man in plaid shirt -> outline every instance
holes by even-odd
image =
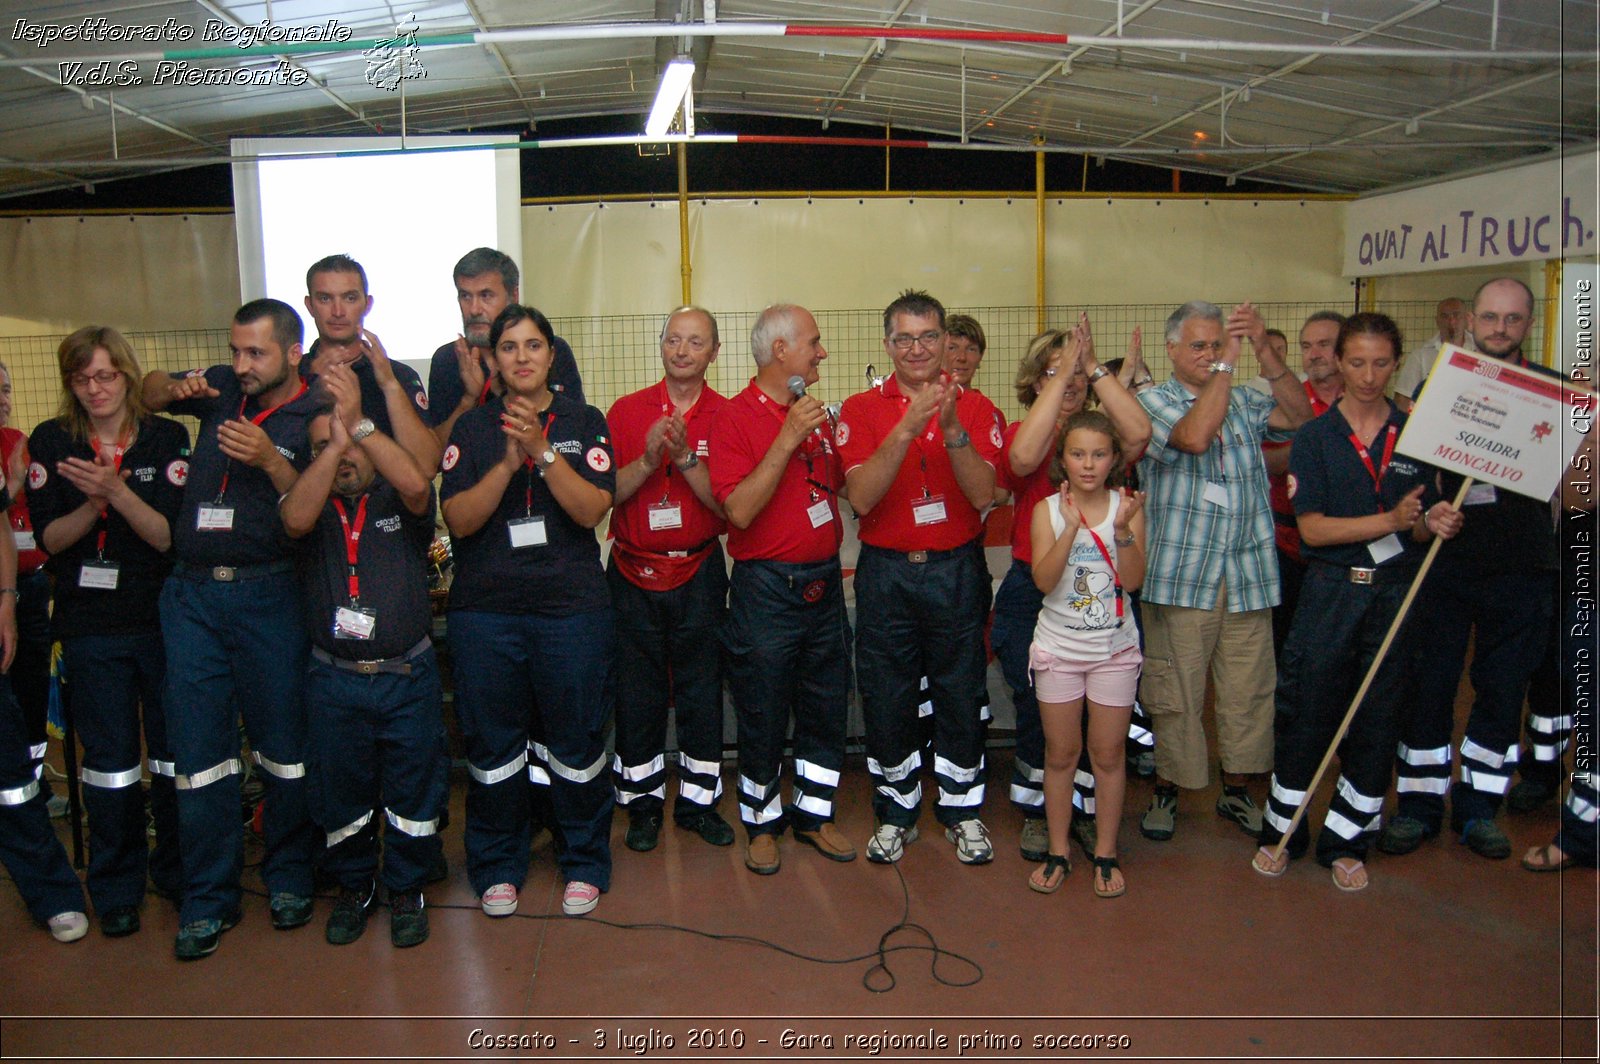
[[[1194,300],[1178,308],[1166,321],[1166,346],[1173,378],[1138,395],[1152,422],[1152,437],[1140,469],[1149,497],[1149,558],[1142,596],[1146,656],[1140,696],[1154,721],[1158,778],[1152,804],[1140,822],[1143,835],[1160,842],[1174,834],[1178,787],[1200,789],[1209,783],[1209,760],[1201,717],[1208,669],[1214,677],[1218,741],[1224,787],[1216,811],[1253,836],[1261,830],[1261,813],[1246,791],[1247,778],[1272,768],[1275,675],[1270,610],[1279,600],[1279,578],[1266,472],[1260,448],[1263,438],[1283,439],[1312,416],[1304,389],[1266,338],[1265,322],[1250,303],[1239,304],[1226,318],[1216,305]],[[1273,395],[1232,385],[1243,339],[1249,339]]]

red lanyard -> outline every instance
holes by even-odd
[[[1115,607],[1119,628],[1122,623],[1124,614],[1123,589],[1117,568],[1105,543],[1088,523],[1081,510],[1069,494],[1068,499],[1079,516],[1081,528],[1089,534],[1111,571],[1116,599]]]
[[[1379,512],[1384,512],[1386,508],[1382,497],[1382,480],[1390,465],[1396,442],[1397,429],[1391,422],[1388,426],[1380,467],[1375,468],[1373,464],[1367,447],[1363,445],[1357,434],[1353,430],[1349,438],[1374,483],[1377,496]]]
[[[97,538],[97,550],[99,557],[103,560],[108,531],[106,521],[108,514],[107,505],[102,505],[99,512],[99,522],[100,526]],[[132,433],[120,437],[113,451],[113,468],[119,475],[124,456]],[[90,442],[96,458],[100,456],[102,444],[97,435],[90,434]]]
[[[814,462],[819,452],[824,458],[823,476],[828,478],[828,450],[820,438],[820,430],[812,430],[802,442],[795,452],[807,467],[804,482],[810,486],[810,498],[813,503],[821,499],[820,491],[836,495],[835,489],[816,480]],[[756,398],[779,422],[781,426],[786,423],[789,408],[775,402],[757,387]]]
[[[261,411],[249,419],[255,425],[259,427],[273,414],[283,407],[300,398],[308,389],[306,382],[301,379],[299,388],[293,396],[271,407]],[[225,467],[224,472],[216,499],[219,504],[225,495],[231,473],[231,458]],[[243,418],[248,396],[242,396],[237,418]]]
[[[357,566],[358,561],[359,541],[366,519],[369,494],[363,494],[358,504],[353,524],[349,517],[343,501],[336,498],[332,500],[341,522],[348,565],[348,588],[352,604],[359,602],[359,580]]]
[[[492,380],[486,376],[486,380],[477,400],[477,405],[481,406],[488,402],[492,387]]]

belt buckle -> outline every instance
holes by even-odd
[[[928,553],[925,549],[908,552],[906,556],[908,561],[913,564],[923,564],[927,562],[928,558]]]
[[[1349,569],[1349,580],[1353,583],[1363,585],[1373,585],[1376,569],[1353,567]]]
[[[234,582],[237,578],[237,571],[235,567],[229,566],[217,566],[212,568],[211,575],[213,580],[221,582]]]
[[[378,673],[383,663],[382,661],[354,661],[355,671],[363,675],[373,675]]]

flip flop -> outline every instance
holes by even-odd
[[[1066,876],[1071,870],[1070,858],[1065,855],[1048,853],[1043,863],[1029,876],[1028,883],[1030,889],[1043,894],[1055,893],[1061,886]]]
[[[1332,878],[1336,887],[1343,892],[1358,892],[1366,889],[1370,884],[1370,879],[1366,874],[1365,863],[1354,858],[1345,857],[1335,860],[1331,866]]]
[[[1540,873],[1559,872],[1577,863],[1574,858],[1564,853],[1559,861],[1554,859],[1553,852],[1556,848],[1554,843],[1529,850],[1521,860],[1522,867],[1531,872]]]
[[[1120,868],[1116,857],[1105,857],[1095,856],[1090,859],[1094,867],[1093,889],[1096,897],[1104,899],[1116,898],[1125,894],[1127,889],[1125,879],[1121,887],[1110,888],[1110,873]]]
[[[1275,861],[1272,856],[1273,848],[1261,846],[1253,858],[1251,866],[1257,873],[1270,878],[1276,878],[1284,875],[1289,866],[1290,858],[1287,851],[1278,856]]]

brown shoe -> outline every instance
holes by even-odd
[[[780,858],[777,837],[769,832],[751,836],[747,844],[745,862],[747,868],[758,875],[772,875],[780,870]]]
[[[840,862],[848,862],[855,859],[856,851],[852,844],[840,833],[832,822],[824,822],[814,831],[795,830],[794,835],[797,840],[812,847],[828,859]]]

